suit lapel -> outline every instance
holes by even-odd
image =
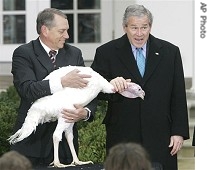
[[[147,56],[147,60],[145,70],[145,74],[143,80],[143,86],[149,78],[150,78],[161,60],[162,57],[161,52],[161,44],[155,42],[155,38],[152,36],[150,36],[150,38],[149,45],[147,49],[148,53]]]
[[[60,48],[56,57],[56,62],[57,68],[69,65],[69,61],[67,60],[69,60],[69,56],[67,55],[65,50],[64,49],[63,47],[61,50]]]
[[[128,40],[126,35],[124,35],[119,43],[118,45],[117,43],[118,52],[118,56],[119,60],[120,60],[127,70],[133,77],[133,79],[134,79],[141,84],[142,80],[142,78],[138,69],[138,66],[137,66],[135,58],[132,51],[131,46]]]
[[[37,59],[43,67],[47,69],[48,73],[52,72],[54,69],[54,67],[48,55],[42,46],[39,40],[40,39],[36,39],[34,42],[34,50],[37,57]]]
[[[138,67],[132,51],[131,46],[128,39],[126,35],[124,35],[121,39],[117,45],[118,51],[118,55],[119,59],[125,66],[125,67],[130,74],[134,76],[133,77],[142,87],[152,75],[159,63],[162,57],[161,54],[161,46],[160,42],[157,42],[155,37],[151,35],[150,36],[149,41],[149,45],[147,49],[147,60],[144,77],[142,78],[139,72]]]

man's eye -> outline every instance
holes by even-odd
[[[136,27],[131,27],[132,30],[136,30],[138,28]]]
[[[65,32],[62,30],[60,30],[59,33],[62,34]]]

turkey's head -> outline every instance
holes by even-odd
[[[139,97],[143,99],[144,99],[145,93],[139,85],[135,83],[130,82],[126,83],[128,84],[127,90],[126,88],[123,92],[120,92],[120,94],[128,98],[135,98]]]

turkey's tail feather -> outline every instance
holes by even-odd
[[[21,141],[26,138],[34,131],[35,131],[37,126],[38,126],[40,119],[39,113],[35,111],[30,111],[29,109],[30,113],[29,111],[22,126],[16,133],[10,136],[7,140],[8,140],[10,144],[14,144]]]

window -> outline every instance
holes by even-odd
[[[59,9],[63,11],[67,16],[69,23],[70,28],[68,32],[70,37],[67,41],[67,42],[72,43],[100,43],[101,41],[101,1],[99,0],[61,0],[63,1],[57,0],[51,0],[51,7]]]
[[[0,58],[0,63],[5,62],[11,62],[14,49],[18,47],[21,44],[23,44],[35,39],[39,36],[36,31],[36,22],[37,14],[41,11],[46,8],[53,7],[61,10],[67,15],[69,23],[70,28],[68,33],[70,37],[67,42],[81,49],[83,57],[86,61],[92,61],[96,48],[102,43],[106,42],[113,38],[113,17],[112,13],[113,1],[107,0],[43,0],[0,0],[0,49],[1,53]]]
[[[3,44],[14,44],[25,43],[26,41],[25,31],[26,25],[25,20],[26,22],[25,15],[25,0],[3,0],[3,9],[2,13],[3,29],[2,27],[3,33]]]

